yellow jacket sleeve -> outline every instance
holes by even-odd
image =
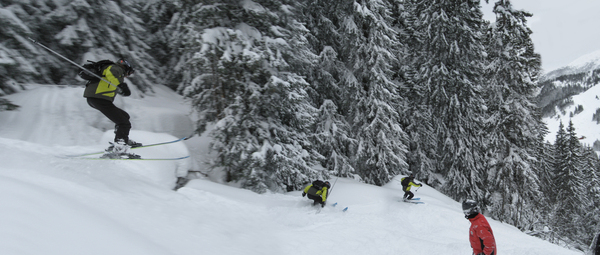
[[[420,184],[415,184],[415,183],[411,181],[409,184],[410,186],[419,187],[423,185]]]
[[[312,186],[312,184],[308,185],[304,190],[304,193],[308,193],[308,191]]]

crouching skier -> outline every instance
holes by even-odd
[[[403,199],[404,201],[408,201],[412,199],[414,197],[414,193],[410,192],[411,186],[418,187],[422,187],[422,184],[420,183],[415,183],[414,181],[415,177],[414,174],[411,174],[407,177],[405,177],[401,179],[401,184],[404,192]]]
[[[328,189],[332,188],[331,187],[330,183],[327,181],[324,182],[320,180],[315,180],[309,185],[305,188],[302,194],[303,197],[307,195],[308,195],[308,198],[314,200],[313,205],[321,204],[321,208],[325,206],[328,193]]]

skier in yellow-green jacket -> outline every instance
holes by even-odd
[[[414,178],[415,178],[413,174],[411,174],[407,177],[405,177],[401,179],[401,182],[404,193],[405,191],[403,198],[405,200],[411,200],[414,196],[414,194],[410,191],[411,187],[412,186],[416,187],[420,187],[423,185],[422,184],[414,182]]]
[[[87,98],[87,102],[91,107],[96,109],[106,116],[110,120],[115,123],[115,135],[114,142],[123,144],[132,147],[137,147],[142,145],[129,139],[129,132],[131,128],[130,117],[128,113],[113,104],[116,94],[119,94],[126,97],[132,94],[123,78],[133,75],[134,70],[128,61],[124,59],[119,59],[116,63],[103,67],[102,76],[103,80],[97,79],[88,81],[84,93],[84,97]],[[105,82],[108,81],[113,84]]]
[[[328,193],[328,189],[332,188],[328,180],[324,182],[320,180],[316,180],[306,187],[305,188],[302,194],[303,197],[307,195],[308,195],[308,198],[314,200],[313,205],[321,204],[321,207],[324,207],[326,203]]]

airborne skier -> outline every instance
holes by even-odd
[[[141,146],[141,144],[129,139],[129,132],[131,128],[130,117],[128,113],[117,107],[113,104],[116,94],[120,94],[126,97],[131,95],[131,92],[123,78],[133,75],[134,70],[128,61],[124,59],[119,59],[116,63],[103,67],[101,75],[103,79],[97,79],[89,80],[84,91],[84,95],[87,99],[88,104],[93,108],[98,110],[115,124],[115,135],[114,142],[107,150],[105,156],[112,157],[107,154],[117,154],[112,156],[118,156],[122,153],[127,153],[129,148]]]

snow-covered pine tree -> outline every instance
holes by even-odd
[[[600,198],[600,181],[599,177],[600,171],[600,162],[598,156],[592,147],[584,146],[582,155],[584,159],[584,165],[582,170],[584,175],[584,179],[586,182],[586,193],[590,194],[590,198],[596,199]]]
[[[397,39],[396,32],[391,26],[390,5],[388,1],[371,0],[367,1],[354,2],[352,13],[346,19],[347,33],[353,36],[348,36],[343,54],[346,58],[346,64],[352,67],[352,75],[355,82],[350,84],[351,101],[353,105],[349,110],[353,135],[356,139],[358,144],[354,159],[356,172],[365,182],[378,185],[383,185],[400,173],[407,173],[406,155],[407,149],[407,137],[400,124],[399,113],[402,99],[398,91],[399,84],[392,79],[396,58],[396,49],[400,43]]]
[[[60,28],[55,37],[61,47],[68,48],[73,60],[83,63],[87,60],[111,59],[115,61],[119,58],[126,58],[132,65],[136,71],[134,75],[127,79],[143,92],[152,92],[152,84],[161,83],[159,77],[156,76],[156,69],[160,64],[148,53],[151,49],[145,39],[149,36],[142,20],[138,17],[141,4],[136,1],[113,1],[109,0],[91,1],[84,0],[82,1],[73,1],[69,5],[60,7],[48,16],[51,22],[62,22],[67,17],[72,20]],[[79,72],[75,67],[74,73]]]
[[[18,2],[9,7],[18,15],[13,15],[10,20],[15,21],[17,17],[21,16],[22,21],[14,32],[10,34],[8,47],[18,51],[8,51],[17,62],[13,68],[19,69],[24,72],[13,72],[12,76],[20,82],[32,81],[31,79],[17,78],[32,72],[33,81],[41,83],[70,84],[83,83],[77,79],[78,68],[27,40],[27,36],[39,41],[60,54],[80,64],[84,64],[86,60],[98,60],[108,58],[114,60],[120,57],[125,57],[130,61],[136,70],[136,74],[128,79],[142,91],[151,90],[149,85],[158,82],[157,78],[154,74],[157,63],[147,52],[150,48],[144,41],[146,31],[137,17],[139,7],[136,1],[112,1],[108,0],[94,1],[71,1],[64,4],[58,4],[54,1],[48,0],[36,0],[25,2]]]
[[[403,81],[403,86],[400,87],[400,92],[405,99],[403,102],[405,111],[399,111],[402,125],[409,138],[407,158],[407,162],[409,166],[409,172],[414,174],[419,179],[430,185],[437,187],[441,186],[442,180],[436,177],[435,153],[436,141],[433,128],[433,119],[430,106],[427,100],[429,96],[430,89],[427,83],[417,82],[419,77],[416,67],[413,63],[418,60],[420,46],[424,37],[416,28],[418,24],[418,17],[414,15],[417,11],[416,1],[405,1],[396,5],[394,18],[396,19],[395,23],[399,32],[399,37],[405,46],[399,49],[399,59],[404,59],[398,71],[398,78]]]
[[[343,177],[352,177],[355,171],[348,157],[350,148],[355,148],[356,141],[350,137],[348,132],[349,128],[342,116],[338,114],[336,105],[330,100],[325,100],[321,106],[315,122],[315,133],[310,137],[320,153],[324,158],[322,165],[328,169],[332,175]]]
[[[592,242],[592,241],[600,223],[600,182],[598,178],[598,173],[600,173],[600,162],[596,153],[592,147],[587,146],[583,146],[582,151],[583,149],[582,155],[584,163],[582,167],[583,178],[584,184],[583,191],[586,197],[589,199],[587,204],[582,204],[583,215],[577,225],[579,230],[574,239],[579,241],[584,246]]]
[[[314,134],[311,136],[313,144],[320,154],[324,156],[326,160],[321,164],[335,175],[342,177],[349,177],[355,173],[350,158],[356,145],[356,140],[352,138],[350,131],[351,127],[335,102],[336,101],[344,105],[342,98],[347,98],[346,91],[342,90],[334,75],[338,75],[340,67],[335,52],[332,47],[326,46],[321,53],[318,59],[318,68],[314,68],[314,75],[312,82],[312,90],[308,90],[315,92],[311,98],[313,105],[320,105],[319,113],[316,119]]]
[[[343,13],[344,9],[339,7],[349,2],[347,1],[307,0],[304,3],[303,15],[301,16],[306,24],[307,29],[309,30],[308,41],[311,51],[317,53],[318,57],[315,60],[314,71],[307,73],[307,80],[311,84],[311,88],[308,92],[315,105],[321,105],[326,100],[331,100],[343,114],[345,104],[352,104],[345,100],[347,93],[343,81],[347,69],[341,59],[340,53],[342,49],[341,42],[345,35],[341,29],[341,20],[348,15]]]
[[[483,197],[482,180],[485,160],[482,145],[482,123],[484,116],[485,105],[481,94],[483,66],[485,53],[482,41],[483,21],[479,1],[467,0],[450,1],[438,0],[413,0],[415,20],[413,24],[415,31],[419,31],[419,45],[412,45],[418,54],[414,61],[415,74],[413,79],[414,83],[424,87],[427,93],[424,101],[431,111],[433,128],[437,145],[433,148],[425,148],[433,151],[438,156],[436,170],[444,183],[441,189],[444,193],[458,200],[469,198],[479,199]]]
[[[184,94],[193,99],[193,107],[199,112],[198,131],[203,133],[206,123],[216,123],[212,131],[213,140],[212,149],[218,153],[218,158],[213,167],[222,167],[228,175],[226,181],[238,181],[242,187],[259,192],[270,190],[284,190],[289,191],[301,188],[303,184],[327,174],[311,168],[322,157],[313,148],[307,133],[314,121],[316,110],[310,103],[305,90],[308,85],[293,69],[290,63],[298,64],[295,58],[306,48],[296,43],[292,51],[290,40],[300,40],[299,36],[304,32],[289,12],[295,10],[292,6],[269,0],[237,2],[215,1],[209,5],[197,4],[191,14],[203,17],[202,22],[190,18],[187,27],[189,31],[187,38],[182,38],[189,44],[187,63],[191,68],[184,78]]]
[[[66,67],[58,58],[47,51],[37,46],[27,39],[27,37],[34,37],[47,42],[46,38],[52,38],[52,32],[57,30],[43,21],[44,15],[52,10],[47,6],[44,0],[36,0],[26,2],[20,1],[3,1],[3,7],[0,7],[0,25],[2,28],[0,31],[0,73],[0,94],[11,94],[24,89],[20,84],[30,83],[51,84],[60,81],[63,72],[58,71]],[[58,52],[62,50],[55,47]]]
[[[555,146],[545,141],[538,149],[537,156],[538,160],[534,168],[537,172],[536,174],[540,181],[540,189],[543,193],[543,198],[547,198],[550,203],[554,203],[553,197],[554,199],[556,196],[556,185],[554,182],[554,177],[555,173],[554,170],[556,167],[556,161],[555,157],[557,154],[555,151]]]
[[[23,65],[18,62],[20,59],[21,61],[26,60],[22,57],[21,57],[18,51],[5,44],[15,43],[14,37],[19,37],[18,33],[22,33],[30,29],[26,26],[22,25],[22,22],[11,10],[0,7],[0,24],[3,28],[0,32],[0,38],[8,38],[0,42],[0,78],[0,96],[14,93],[20,89],[17,82],[26,82],[32,80],[32,69],[27,72],[22,72]],[[0,98],[0,111],[5,111],[17,109],[19,107],[5,98]]]
[[[489,192],[485,201],[493,218],[502,220],[516,226],[526,226],[531,223],[525,215],[531,215],[535,213],[534,201],[539,200],[540,194],[538,177],[534,170],[537,148],[542,146],[539,139],[544,126],[540,116],[536,114],[539,110],[534,102],[538,88],[537,81],[541,68],[541,57],[533,51],[533,43],[530,37],[532,32],[527,26],[527,18],[533,15],[522,10],[514,10],[509,0],[500,0],[495,3],[493,11],[496,15],[496,22],[489,26],[486,37],[487,58],[490,62],[486,65],[485,80],[487,84],[484,95],[487,103],[486,139],[484,140],[489,159],[485,174],[485,186]]]
[[[156,68],[156,75],[162,78],[164,84],[174,90],[177,90],[181,82],[183,72],[182,67],[177,65],[182,55],[183,43],[181,39],[183,30],[181,28],[183,20],[182,13],[185,13],[186,6],[180,0],[160,0],[147,2],[140,12],[140,17],[143,21],[150,36],[146,38],[146,43],[150,46],[151,50],[150,54],[161,64],[159,68]]]
[[[548,168],[538,167],[538,175],[540,178],[540,185],[541,189],[544,193],[544,196],[537,202],[541,205],[540,209],[544,212],[539,219],[542,226],[537,227],[539,228],[543,228],[547,227],[548,231],[542,231],[538,236],[556,244],[564,240],[557,229],[559,225],[556,219],[558,210],[560,206],[558,198],[558,194],[563,192],[563,184],[558,177],[559,174],[557,170],[563,165],[562,160],[566,155],[567,134],[565,130],[564,125],[561,120],[555,137],[555,141],[553,145],[546,144],[540,153],[541,155],[545,155],[542,159],[546,159],[548,164],[542,165]]]
[[[554,183],[554,168],[555,170],[554,146],[548,142],[540,142],[541,146],[537,148],[536,156],[537,160],[533,168],[538,176],[540,189],[542,193],[537,199],[533,201],[530,205],[535,207],[537,212],[532,215],[528,215],[525,217],[536,218],[528,225],[524,225],[522,229],[532,235],[534,235],[546,240],[551,240],[553,233],[549,230],[552,223],[552,213],[554,212],[553,201],[556,195],[556,183]],[[539,139],[543,140],[547,132],[547,128],[544,127],[544,132]]]
[[[308,93],[313,105],[320,106],[319,114],[316,120],[314,134],[311,139],[318,151],[326,158],[322,165],[332,173],[338,176],[349,176],[355,172],[350,159],[356,146],[355,140],[351,137],[350,126],[345,115],[352,102],[348,93],[346,75],[351,72],[341,60],[338,53],[342,51],[341,42],[345,35],[341,22],[348,16],[344,14],[346,8],[340,8],[340,6],[348,5],[349,1],[336,1],[310,0],[304,2],[304,9],[302,17],[310,33],[307,39],[312,51],[319,54],[311,71],[306,74],[307,80],[311,85]]]
[[[557,163],[556,173],[554,182],[557,183],[557,192],[554,217],[553,222],[555,232],[564,238],[568,238],[573,242],[577,242],[576,236],[580,227],[572,222],[580,222],[585,212],[584,207],[590,203],[585,190],[585,177],[582,170],[584,164],[582,160],[582,147],[575,132],[575,128],[571,120],[565,132],[561,122],[555,144],[557,153],[556,157]]]

